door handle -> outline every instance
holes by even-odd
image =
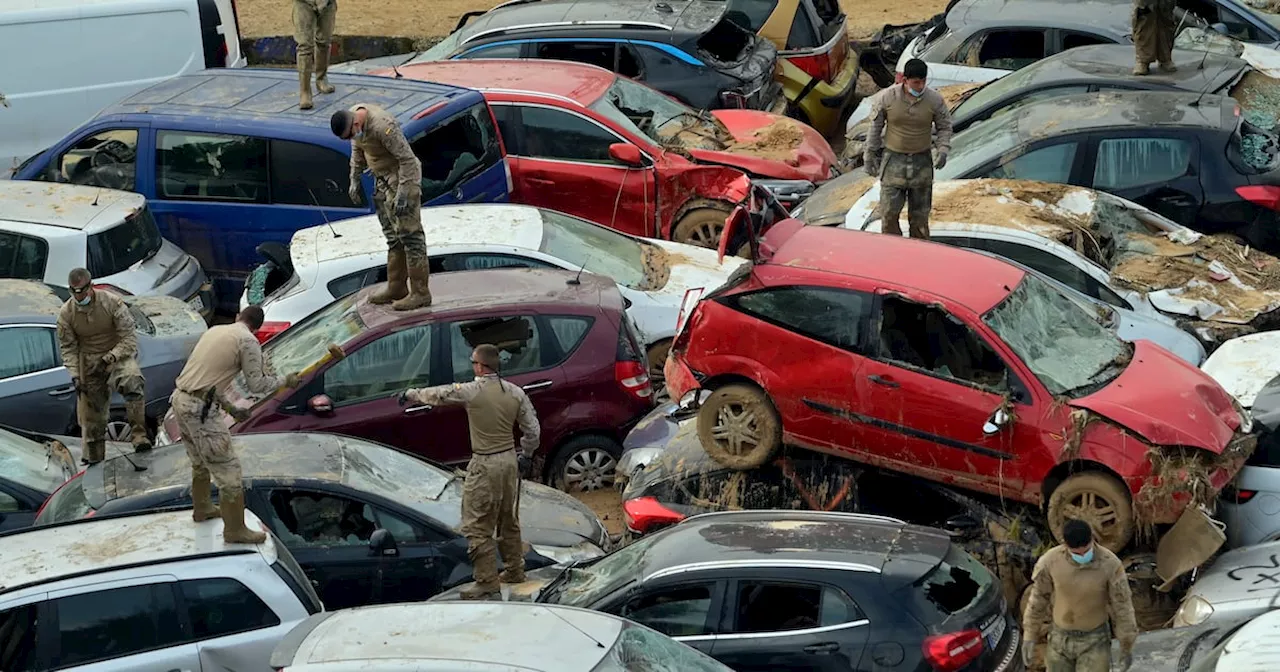
[[[429,411],[433,409],[433,405],[422,405],[418,406],[412,407],[404,409],[404,414],[409,414],[419,412],[424,412]]]
[[[533,178],[531,177],[527,179],[530,183],[547,186],[550,186],[555,184],[554,180],[550,180],[539,178]]]
[[[48,393],[49,396],[61,396],[70,394],[75,393],[76,389],[74,385],[68,387],[50,391]]]
[[[553,381],[549,380],[545,380],[522,386],[523,391],[530,391],[547,388],[553,385]]]
[[[872,382],[876,384],[892,388],[898,388],[900,385],[888,377],[877,375],[871,375],[867,378]]]
[[[804,647],[804,652],[812,654],[829,654],[838,651],[840,647],[838,643],[834,642],[825,642]]]

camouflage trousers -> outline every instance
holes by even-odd
[[[916,154],[900,154],[885,149],[880,173],[881,193],[880,207],[881,229],[883,233],[901,236],[899,217],[904,204],[908,207],[909,236],[913,238],[929,239],[929,223],[934,172],[931,153],[927,151]]]
[[[1054,627],[1049,632],[1045,658],[1046,672],[1108,672],[1110,668],[1111,639],[1109,625],[1105,625],[1092,631],[1068,631]]]
[[[149,444],[146,429],[145,400],[145,380],[136,358],[129,358],[114,363],[109,369],[82,375],[79,381],[80,387],[77,403],[77,414],[85,447],[85,459],[89,462],[100,462],[105,456],[106,431],[110,413],[110,400],[113,392],[119,393],[125,400],[126,417],[131,426],[131,442],[136,446]]]
[[[294,36],[297,46],[297,57],[300,62],[312,56],[317,52],[328,53],[334,29],[337,9],[337,0],[293,0],[293,15]]]
[[[201,417],[205,407],[205,399],[176,389],[170,399],[182,440],[192,466],[193,478],[201,480],[204,470],[222,493],[231,493],[242,489],[242,468],[231,444],[228,417],[215,400],[203,422]]]
[[[1175,0],[1137,0],[1132,11],[1132,31],[1137,63],[1145,65],[1155,62],[1166,64],[1172,64],[1172,53],[1176,24],[1174,18]]]
[[[501,453],[489,455],[473,454],[468,466],[463,489],[461,520],[461,532],[468,540],[468,554],[473,566],[475,581],[482,586],[491,587],[498,585],[497,554],[500,550],[505,568],[512,570],[524,570],[524,553],[517,507],[520,484],[517,456],[514,449]],[[495,531],[499,540],[495,543]]]
[[[427,248],[421,222],[420,191],[416,185],[411,188],[409,194],[411,207],[405,216],[399,218],[395,212],[395,199],[397,186],[394,182],[374,173],[375,189],[373,199],[378,219],[390,250],[403,249],[409,266],[427,266]]]

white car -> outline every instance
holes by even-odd
[[[587,271],[615,279],[647,350],[652,367],[660,373],[675,327],[680,304],[687,289],[719,286],[746,260],[727,256],[719,263],[717,251],[669,241],[634,237],[560,212],[528,206],[501,204],[478,204],[423,208],[422,217],[432,274],[512,266]],[[275,251],[263,250],[270,260],[252,274],[240,302],[241,309],[255,302],[257,291],[263,291],[261,302],[266,321],[258,336],[263,342],[337,299],[365,287],[386,281],[386,243],[376,216],[370,215],[305,229],[295,233],[285,255],[282,246]],[[255,286],[255,278],[266,278],[266,287]]]
[[[264,670],[272,650],[295,625],[324,609],[308,579],[288,551],[271,535],[263,544],[229,544],[223,541],[221,519],[194,524],[189,509],[102,517],[36,528],[0,535],[0,670],[72,669],[88,672],[236,670]],[[246,511],[245,522],[252,529],[267,529],[257,517]]]
[[[1270,542],[1228,551],[1220,555],[1206,568],[1201,571],[1187,592],[1173,618],[1173,628],[1250,618],[1275,609],[1280,602],[1280,542]]]

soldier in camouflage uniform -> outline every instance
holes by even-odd
[[[1137,635],[1137,627],[1128,580],[1121,562],[1113,552],[1094,542],[1089,524],[1078,520],[1067,520],[1063,529],[1063,544],[1052,548],[1039,558],[1033,571],[1031,591],[1024,618],[1023,658],[1027,668],[1031,667],[1033,649],[1044,634],[1043,629],[1052,604],[1052,627],[1049,632],[1045,658],[1047,672],[1108,672],[1111,668],[1111,647],[1112,629],[1120,644],[1121,657],[1118,672],[1126,672],[1131,664],[1132,648]]]
[[[1175,0],[1134,0],[1132,15],[1132,31],[1136,55],[1135,75],[1146,75],[1150,73],[1149,67],[1152,62],[1158,62],[1162,71],[1169,73],[1177,72],[1172,60],[1172,54],[1175,26],[1174,12],[1176,5]]]
[[[356,105],[350,109],[333,113],[330,129],[340,138],[351,141],[350,181],[349,196],[354,203],[361,203],[361,177],[366,167],[373,173],[375,186],[374,201],[376,212],[388,245],[387,286],[371,296],[370,301],[376,304],[392,303],[394,310],[410,310],[430,305],[432,298],[428,287],[429,273],[426,244],[421,222],[421,166],[395,117],[375,105]]]
[[[200,522],[220,516],[224,522],[223,536],[226,541],[236,543],[262,543],[266,534],[248,529],[244,521],[244,501],[241,466],[232,446],[228,419],[222,407],[223,391],[237,375],[242,374],[248,393],[263,395],[273,392],[281,386],[297,387],[299,375],[293,372],[282,379],[265,371],[261,347],[253,333],[263,324],[264,314],[260,307],[252,306],[242,310],[234,324],[211,327],[199,340],[176,382],[170,401],[192,468],[193,521]],[[211,497],[211,480],[219,488],[219,507],[214,507]]]
[[[524,583],[524,553],[518,515],[520,481],[527,473],[532,455],[539,445],[540,427],[534,408],[521,387],[501,379],[498,374],[500,363],[498,348],[483,343],[473,351],[471,361],[475,378],[471,382],[408,390],[402,394],[401,403],[408,401],[429,405],[465,405],[468,416],[472,454],[463,488],[461,531],[468,540],[468,554],[473,564],[475,583],[461,591],[462,599],[482,599],[500,592],[499,580],[504,583]],[[519,454],[515,449],[513,430],[517,425],[522,433]],[[499,577],[497,569],[497,554],[500,550],[505,569]],[[495,530],[499,539],[495,549]]]
[[[335,88],[326,80],[330,54],[329,49],[334,29],[338,0],[293,0],[293,20],[295,41],[297,45],[296,60],[300,86],[300,97],[299,108],[305,110],[313,108],[311,78],[314,67],[316,90],[322,94],[334,93]]]
[[[872,102],[872,125],[868,135],[864,152],[864,164],[868,174],[879,177],[881,186],[880,209],[883,233],[901,236],[899,217],[904,204],[908,207],[909,234],[913,238],[928,239],[934,169],[940,169],[946,164],[952,133],[952,121],[946,102],[938,92],[926,86],[927,65],[919,59],[912,59],[904,65],[903,82],[877,93]],[[936,147],[938,155],[936,162],[932,159],[931,147]]]
[[[91,275],[85,268],[71,270],[68,281],[72,296],[62,307],[57,318],[57,332],[62,360],[71,375],[77,394],[77,414],[85,446],[83,462],[94,465],[105,458],[105,443],[111,393],[118,392],[125,398],[127,419],[131,426],[132,443],[136,451],[150,450],[152,446],[147,434],[145,410],[145,381],[137,360],[138,344],[134,320],[127,305],[114,293],[94,290]]]

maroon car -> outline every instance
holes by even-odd
[[[465,462],[470,454],[467,415],[462,407],[399,406],[397,398],[403,389],[472,380],[471,351],[483,342],[500,348],[503,378],[524,387],[536,409],[542,428],[540,454],[546,478],[564,489],[609,488],[624,434],[654,404],[646,360],[616,284],[601,276],[547,270],[505,269],[439,275],[431,279],[433,306],[403,313],[367,302],[371,288],[337,300],[267,343],[263,350],[277,372],[304,371],[300,387],[260,400],[247,396],[241,377],[232,384],[227,400],[240,408],[251,408],[247,419],[232,426],[233,433],[297,431],[340,433],[389,444],[447,464]],[[162,429],[170,440],[179,440],[176,423],[169,414]],[[327,345],[339,344],[347,356],[337,362],[327,358]]]

